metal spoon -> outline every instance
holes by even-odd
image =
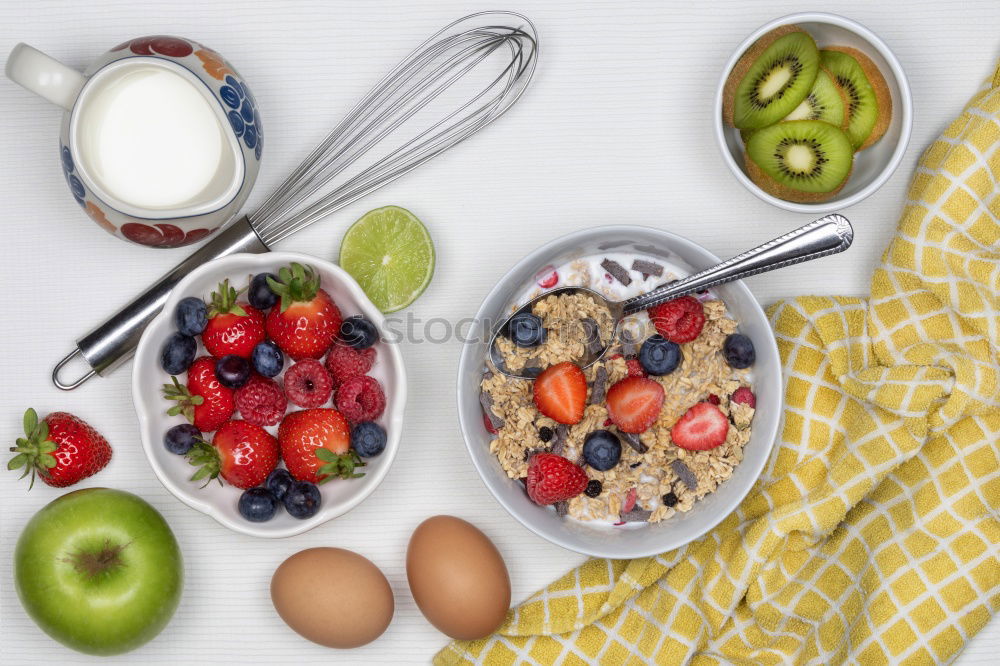
[[[621,321],[626,317],[667,301],[715,286],[769,271],[841,252],[849,248],[853,240],[853,230],[849,221],[840,214],[830,214],[723,262],[682,279],[662,285],[649,292],[619,302],[611,301],[596,291],[582,287],[565,287],[547,291],[520,307],[495,328],[489,346],[491,360],[498,371],[512,378],[533,379],[542,369],[535,367],[526,367],[518,371],[508,371],[496,343],[499,336],[508,334],[510,320],[519,314],[530,313],[537,302],[552,295],[573,294],[586,294],[609,310],[613,323],[613,332],[607,344],[603,344],[599,337],[588,339],[585,357],[576,361],[584,369],[600,360],[617,337]]]

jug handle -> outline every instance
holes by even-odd
[[[23,87],[56,104],[67,110],[71,110],[80,91],[86,80],[82,74],[75,70],[66,66],[38,50],[24,43],[19,43],[12,50],[7,60],[5,70],[6,76]]]

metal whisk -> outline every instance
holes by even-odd
[[[466,139],[504,114],[519,98],[529,84],[537,62],[538,42],[534,27],[526,17],[513,12],[479,12],[450,23],[420,45],[382,79],[256,210],[232,223],[137,298],[77,342],[77,347],[54,367],[51,379],[58,388],[71,391],[95,375],[107,374],[133,355],[145,326],[161,310],[173,287],[194,268],[210,260],[240,252],[265,252],[277,242],[382,187]],[[79,354],[92,369],[74,382],[64,382],[58,377],[63,367]],[[405,137],[352,175],[349,170],[402,131],[409,130]],[[445,110],[435,110],[435,101],[439,107],[448,101]],[[453,107],[448,96],[459,98]]]

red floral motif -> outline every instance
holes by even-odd
[[[132,39],[113,48],[112,51],[118,51],[128,47],[137,55],[144,55],[148,56],[156,54],[179,58],[190,55],[194,50],[190,43],[182,39],[161,35],[155,35]]]
[[[117,230],[116,227],[108,220],[103,210],[92,202],[88,201],[85,204],[85,211],[97,224],[110,233],[114,235]]]
[[[190,231],[186,234],[178,227],[172,224],[162,223],[151,226],[139,223],[126,223],[121,228],[121,232],[126,238],[136,243],[148,246],[162,248],[170,248],[183,246],[201,240],[215,231],[202,228]]]

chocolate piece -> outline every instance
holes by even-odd
[[[678,459],[671,461],[670,465],[672,470],[679,479],[692,491],[696,490],[698,484],[697,477],[683,461]]]
[[[638,435],[633,433],[619,432],[620,438],[624,440],[632,449],[641,454],[648,452],[648,447],[642,443]]]
[[[623,328],[620,333],[620,339],[622,347],[622,354],[626,359],[634,357],[638,354],[638,348],[635,340],[632,335],[631,331]]]
[[[566,442],[568,438],[568,426],[561,424],[556,427],[550,446],[550,452],[558,455],[562,455],[564,451]]]
[[[556,514],[561,517],[568,514],[568,501],[559,501],[554,504]]]
[[[483,381],[487,381],[491,379],[494,375],[494,374],[488,367],[486,368],[485,368],[483,372],[482,379]]]
[[[635,259],[632,265],[632,270],[642,273],[644,275],[644,279],[650,275],[654,275],[658,277],[662,276],[664,271],[664,266],[657,263],[639,259]]]
[[[539,366],[525,366],[522,370],[523,375],[532,378],[536,378],[542,373],[543,369]]]
[[[634,469],[642,465],[642,462],[635,462],[631,464],[630,463],[630,468]]]
[[[626,286],[630,285],[632,281],[627,269],[620,264],[612,260],[606,258],[602,261],[601,265],[608,273],[622,284]]]
[[[485,414],[494,428],[498,430],[504,427],[505,423],[503,419],[495,414],[492,409],[493,404],[493,400],[489,393],[485,391],[480,391],[480,402]]]
[[[591,389],[590,404],[600,404],[604,401],[606,394],[608,374],[605,367],[602,365],[595,370],[595,377]]]
[[[621,520],[625,522],[647,522],[652,512],[649,510],[638,508],[633,508],[631,511],[623,512],[620,515]]]
[[[587,317],[580,320],[580,321],[586,341],[586,346],[587,350],[591,355],[596,356],[603,350],[604,346],[601,340],[599,326],[593,318]]]

